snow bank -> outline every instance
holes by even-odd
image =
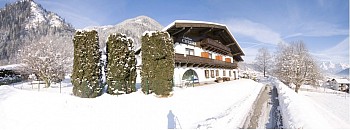
[[[274,85],[277,87],[281,113],[282,115],[283,127],[289,129],[300,129],[321,128],[334,128],[327,121],[326,117],[323,116],[323,114],[318,112],[316,107],[312,103],[311,101],[294,92],[295,91],[291,89],[280,81],[276,79],[274,79]]]

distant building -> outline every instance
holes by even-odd
[[[345,91],[350,85],[350,81],[347,79],[333,79],[330,81],[328,81],[330,87],[335,90]]]
[[[14,64],[12,65],[0,66],[0,85],[7,85],[13,83],[20,82],[22,79],[22,77],[18,70],[20,66],[19,64]]]
[[[197,21],[193,21],[177,20],[169,25],[162,30],[167,31],[173,39],[174,43],[175,57],[174,82],[176,86],[180,86],[188,82],[194,82],[201,83],[212,82],[219,78],[230,79],[238,79],[239,76],[237,66],[238,68],[238,62],[243,61],[242,57],[244,54],[241,48],[236,40],[226,26],[221,24],[208,22]],[[140,53],[141,49],[140,48],[136,50],[136,54],[139,54],[139,60],[140,58]],[[138,61],[138,65],[140,65],[142,61]]]

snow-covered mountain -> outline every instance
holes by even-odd
[[[349,64],[341,63],[334,63],[330,61],[325,61],[321,62],[319,66],[322,71],[326,73],[333,74],[334,74],[341,71],[346,69],[349,68],[350,68],[350,65]]]
[[[7,64],[13,64],[11,59],[15,59],[18,52],[21,48],[34,42],[43,37],[58,36],[66,41],[71,41],[73,34],[74,36],[75,29],[61,17],[54,13],[46,10],[41,5],[36,3],[32,0],[23,0],[10,4],[6,4],[4,8],[0,9],[0,64],[6,65]],[[160,30],[164,27],[153,19],[146,16],[137,16],[139,17],[128,19],[115,25],[102,26],[92,27],[88,27],[84,29],[99,31],[99,40],[101,48],[105,47],[105,43],[109,35],[115,33],[123,33],[130,37],[134,38],[134,43],[135,49],[141,45],[141,35],[146,31],[151,31]]]
[[[26,29],[35,28],[39,26],[40,24],[45,23],[49,25],[51,27],[61,27],[65,25],[65,23],[63,19],[61,17],[54,13],[49,11],[47,11],[40,5],[31,0],[24,0],[20,2],[29,2],[30,4],[30,15],[29,19],[27,19]]]
[[[14,3],[6,4],[4,8],[0,9],[0,64],[9,64],[11,61],[11,59],[15,59],[18,52],[21,48],[34,42],[43,37],[57,36],[64,37],[71,39],[75,31],[75,29],[61,17],[54,13],[46,10],[41,5],[36,3],[32,0],[22,0]]]
[[[137,48],[141,45],[141,38],[142,34],[146,31],[153,31],[160,30],[164,27],[155,20],[149,17],[145,16],[139,16],[134,18],[128,19],[122,22],[115,25],[100,26],[88,27],[83,29],[86,30],[95,30],[98,32],[100,45],[102,47],[106,46],[105,45],[105,43],[109,35],[115,33],[123,33],[127,35],[128,37],[132,37],[134,40],[134,47]]]
[[[341,76],[345,76],[349,77],[349,68],[347,68],[337,73],[336,74],[336,75]]]

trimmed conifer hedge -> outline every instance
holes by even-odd
[[[108,39],[106,47],[107,61],[107,65],[106,78],[108,87],[107,89],[107,93],[115,95],[124,94],[126,94],[137,91],[136,90],[135,84],[136,80],[136,62],[135,53],[133,49],[132,43],[133,43],[132,39],[127,37],[123,34],[117,33],[118,34],[113,34],[108,37]]]
[[[170,36],[167,32],[161,32],[157,31],[157,32],[146,33],[142,38],[141,52],[142,58],[142,68],[141,72],[142,84],[142,91],[147,94],[154,93],[161,96],[169,96],[173,86],[174,62],[174,49],[173,42]]]
[[[73,85],[73,94],[80,97],[85,98],[93,98],[102,95],[101,74],[101,65],[100,63],[101,53],[99,50],[99,42],[98,35],[97,31],[93,30],[93,31],[76,31],[73,41],[74,45],[74,55],[73,70],[71,78],[71,81]]]

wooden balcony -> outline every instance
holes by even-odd
[[[235,69],[238,67],[237,64],[238,63],[231,63],[223,61],[212,59],[197,56],[187,55],[185,58],[184,54],[181,54],[175,53],[175,63],[181,66],[194,67],[205,67],[218,68],[231,69]]]
[[[205,38],[207,39],[203,39],[200,43],[200,46],[205,49],[208,50],[216,52],[221,54],[228,55],[230,54],[230,50],[229,47],[226,46],[221,43],[218,42],[209,38]]]

